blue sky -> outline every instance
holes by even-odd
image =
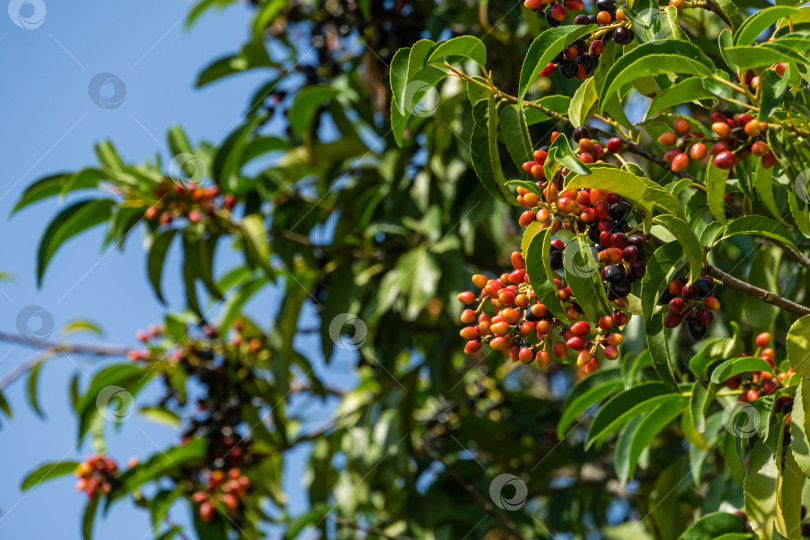
[[[203,17],[188,31],[183,27],[191,2],[180,0],[145,0],[130,3],[93,0],[75,3],[45,1],[45,17],[36,28],[24,29],[0,12],[0,65],[5,80],[0,90],[4,125],[0,133],[0,158],[4,168],[0,189],[0,271],[14,273],[16,281],[0,283],[0,330],[15,331],[17,314],[29,305],[40,306],[54,317],[53,339],[70,319],[85,318],[101,324],[107,342],[134,344],[134,331],[162,318],[164,311],[147,286],[140,234],[132,235],[124,251],[100,252],[101,232],[86,234],[66,245],[53,260],[41,290],[37,290],[34,276],[36,247],[40,234],[61,203],[51,199],[9,218],[9,213],[24,188],[38,177],[95,163],[92,145],[109,137],[127,160],[140,161],[164,150],[166,129],[181,124],[195,143],[205,139],[216,143],[239,122],[250,95],[263,78],[261,73],[241,75],[198,91],[192,86],[198,72],[215,58],[237,49],[248,32],[249,11],[240,5]],[[17,382],[6,394],[14,410],[13,421],[3,421],[0,437],[3,450],[0,465],[0,537],[78,539],[84,496],[73,491],[73,477],[46,483],[26,494],[19,493],[19,481],[26,472],[45,461],[82,458],[92,450],[75,448],[76,419],[69,413],[68,380],[78,368],[85,384],[94,368],[79,356],[55,359],[43,368],[38,395],[48,419],[38,420],[24,401],[24,381]],[[144,458],[177,439],[174,430],[133,418],[108,443],[108,453],[123,463],[130,455]],[[96,528],[96,539],[141,540],[151,537],[147,513],[121,504]],[[89,95],[90,82],[100,73],[112,73],[126,92],[120,107],[107,109],[98,106]],[[294,509],[301,509],[305,501],[299,487],[305,452],[298,452],[285,471]],[[0,375],[30,357],[33,350],[0,343]],[[165,287],[175,307],[180,306],[177,255],[167,262]],[[22,16],[31,19],[36,11],[31,4],[22,6]],[[352,357],[338,358],[337,368],[347,370]],[[176,521],[186,521],[185,508],[172,514]],[[272,319],[267,307],[257,313],[264,322]],[[273,291],[266,292],[261,305],[272,305]],[[90,341],[97,339],[87,334],[74,339]],[[315,407],[315,418],[326,410]]]

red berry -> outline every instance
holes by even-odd
[[[684,135],[690,131],[691,125],[689,121],[683,118],[675,118],[673,125],[675,132],[679,135]]]
[[[697,318],[699,322],[705,326],[707,326],[711,323],[713,319],[713,315],[711,311],[706,309],[702,309],[697,314]]]
[[[705,144],[699,142],[691,146],[690,153],[691,158],[697,160],[701,160],[705,158],[708,152]]]
[[[584,366],[590,362],[593,358],[592,354],[589,351],[583,350],[577,355],[576,366],[580,367]]]
[[[475,299],[475,294],[470,291],[466,291],[458,294],[457,299],[461,302],[468,305],[474,303]]]
[[[561,4],[554,4],[551,9],[551,17],[558,21],[562,21],[565,17],[566,11],[565,7]]]
[[[614,323],[618,326],[622,326],[627,323],[628,319],[627,315],[623,312],[619,311],[616,311],[613,315],[612,317],[614,321]]]
[[[597,15],[597,22],[600,26],[604,26],[609,25],[612,21],[612,16],[610,12],[604,11],[600,11]]]
[[[736,159],[733,153],[727,150],[719,153],[715,156],[714,165],[721,169],[729,170],[734,166]]]
[[[611,329],[614,325],[614,321],[612,317],[607,315],[603,316],[599,319],[598,325],[603,331],[607,331]]]
[[[529,225],[536,220],[535,213],[530,210],[527,210],[521,214],[519,218],[519,224],[524,227]]]
[[[668,285],[668,291],[672,294],[676,296],[680,295],[682,291],[684,284],[677,280],[672,280]]]
[[[605,358],[611,360],[618,358],[619,354],[619,352],[617,348],[613,346],[608,346],[603,349],[603,353]]]
[[[481,347],[481,343],[478,341],[468,341],[466,345],[465,344],[464,352],[467,354],[472,354],[478,351]]]
[[[684,153],[678,153],[674,158],[672,162],[671,168],[673,172],[681,172],[687,169],[689,165],[689,157]]]
[[[608,151],[615,154],[621,152],[623,148],[623,142],[619,137],[614,137],[607,140],[606,147]]]
[[[537,365],[541,370],[546,370],[550,362],[550,356],[548,352],[542,350],[537,352],[535,358]]]
[[[542,77],[549,77],[555,73],[556,71],[557,65],[553,63],[550,63],[546,65],[546,66],[540,73],[541,78]]]
[[[585,321],[578,321],[571,326],[571,330],[575,336],[583,336],[588,334],[591,330],[589,323]]]
[[[748,401],[749,402],[756,401],[759,397],[759,392],[755,389],[752,388],[745,394]]]
[[[586,348],[586,343],[583,338],[578,336],[574,336],[566,341],[566,346],[576,351],[581,351]]]
[[[460,321],[465,324],[469,324],[475,321],[476,316],[474,311],[470,309],[465,309],[461,314]]]
[[[526,364],[530,363],[534,358],[534,354],[529,347],[524,347],[520,349],[518,357],[520,362]]]
[[[660,145],[667,146],[671,146],[675,144],[677,137],[674,132],[667,131],[658,136],[657,140]]]
[[[664,325],[667,328],[675,328],[680,324],[682,320],[681,315],[674,312],[670,312],[665,316]]]
[[[681,294],[683,298],[688,300],[693,299],[698,295],[698,291],[697,287],[692,284],[686,285],[681,289]]]
[[[710,296],[705,298],[703,302],[705,308],[712,310],[716,310],[720,308],[719,300],[716,297]]]
[[[676,297],[669,301],[668,306],[671,312],[678,314],[682,312],[685,306],[685,302],[682,298]]]
[[[514,268],[519,269],[525,269],[525,262],[521,252],[516,251],[511,254],[511,262]]]
[[[756,345],[761,348],[768,347],[770,343],[771,337],[770,333],[764,332],[756,336]]]
[[[561,342],[557,342],[552,346],[552,350],[555,356],[560,359],[564,359],[567,355],[567,348],[566,344]]]

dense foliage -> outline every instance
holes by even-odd
[[[93,354],[109,357],[86,387],[72,384],[80,440],[92,447],[85,462],[46,463],[22,480],[25,490],[57,475],[75,473],[89,503],[81,527],[89,539],[94,521],[112,505],[128,499],[152,514],[155,537],[257,538],[275,523],[292,539],[317,531],[323,539],[368,534],[389,538],[801,538],[810,452],[807,418],[810,333],[807,183],[810,178],[810,8],[748,0],[653,2],[509,1],[295,1],[257,0],[246,44],[200,71],[199,87],[251,69],[268,72],[267,81],[249,99],[244,120],[218,143],[193,142],[179,127],[167,134],[172,155],[138,164],[125,163],[110,142],[97,145],[98,165],[37,180],[25,190],[14,212],[49,198],[69,197],[43,232],[36,269],[41,282],[64,242],[93,227],[105,227],[106,242],[121,245],[131,234],[144,233],[149,284],[160,302],[167,252],[181,249],[186,309],[138,332],[138,348],[93,348]],[[115,400],[134,401],[145,416],[178,425],[177,444],[138,461],[120,465],[104,451],[110,425],[127,420]],[[281,473],[292,450],[308,447],[307,511],[292,511],[281,485]],[[354,388],[335,388],[318,375],[339,348],[357,354]],[[22,339],[45,350],[28,369],[28,394],[34,410],[40,369],[74,345]],[[300,396],[328,404],[336,411],[330,424],[314,428],[290,402]],[[251,298],[271,287],[282,295],[262,321],[246,315]],[[301,320],[314,309],[322,351],[300,350]],[[201,0],[188,16],[190,25],[202,12],[234,3],[228,0]],[[189,507],[190,529],[166,516]]]

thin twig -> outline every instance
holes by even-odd
[[[728,274],[711,265],[707,265],[703,268],[705,274],[716,279],[728,288],[752,296],[772,305],[779,307],[797,315],[810,315],[810,308],[804,306],[766,290],[754,286]]]

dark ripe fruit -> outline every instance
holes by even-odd
[[[589,54],[584,54],[578,57],[577,61],[585,70],[587,74],[590,74],[596,66],[597,62],[597,57],[593,55]]]
[[[721,153],[729,150],[729,145],[724,141],[719,141],[714,143],[711,148],[709,152],[711,155],[716,156]]]
[[[596,223],[592,223],[588,229],[588,237],[591,242],[598,243],[599,241],[600,233],[598,229],[598,225]]]
[[[764,332],[756,336],[755,340],[757,347],[763,348],[768,347],[770,343],[771,337],[770,333]]]
[[[690,131],[691,125],[689,121],[683,118],[676,118],[673,123],[673,127],[675,131],[678,135],[684,135]]]
[[[575,351],[580,351],[584,350],[587,344],[583,338],[578,336],[574,336],[567,340],[566,343],[567,347]]]
[[[706,335],[708,328],[703,324],[696,318],[691,318],[688,322],[688,328],[693,338],[697,340],[702,339]]]
[[[692,159],[699,160],[704,159],[708,153],[705,144],[701,143],[695,143],[690,150],[690,155]]]
[[[611,13],[615,12],[616,9],[615,0],[598,0],[595,4],[597,9],[600,11],[607,11]]]
[[[472,354],[476,352],[481,348],[482,344],[478,341],[468,341],[464,348],[465,354]]]
[[[674,328],[678,326],[681,322],[681,317],[678,313],[670,312],[665,316],[664,323],[665,328]]]
[[[475,300],[475,294],[470,291],[466,291],[458,294],[457,299],[461,302],[465,304],[472,304]]]
[[[644,246],[645,239],[643,235],[637,234],[632,234],[627,237],[628,244],[637,248],[641,250]]]
[[[606,281],[613,284],[620,283],[626,280],[626,276],[624,270],[621,266],[615,265],[608,265],[605,270],[605,275]]]
[[[597,23],[601,26],[605,26],[609,25],[612,21],[612,14],[607,11],[600,11],[597,15]]]
[[[634,39],[634,35],[633,31],[624,27],[620,27],[616,29],[614,38],[617,44],[623,45],[629,43]]]
[[[576,366],[580,367],[584,366],[590,362],[593,358],[592,354],[588,351],[584,350],[577,355]]]
[[[565,77],[569,79],[576,77],[579,71],[579,67],[577,63],[571,60],[563,60],[558,67],[559,72]]]
[[[618,283],[613,283],[609,286],[608,295],[610,299],[618,299],[626,297],[630,293],[632,288],[632,284],[626,280]]]
[[[621,152],[623,148],[623,141],[617,137],[612,138],[608,139],[606,145],[607,151],[615,154]]]
[[[682,312],[685,306],[685,301],[681,298],[677,297],[669,300],[668,306],[671,312],[679,314]]]
[[[550,244],[552,249],[558,250],[562,251],[565,247],[565,245],[563,241],[559,239],[556,238],[551,240]]]
[[[617,348],[613,346],[606,346],[603,350],[603,354],[606,359],[613,360],[619,357],[619,352]]]
[[[686,285],[681,289],[681,294],[684,298],[688,300],[696,298],[698,294],[698,288],[693,284]]]
[[[574,129],[573,138],[575,142],[579,143],[580,140],[584,138],[589,138],[589,129],[585,126],[580,126]]]
[[[713,319],[713,315],[711,311],[706,309],[702,309],[697,314],[697,319],[702,325],[706,326],[710,325]]]
[[[735,127],[731,129],[731,136],[736,139],[742,139],[746,138],[746,133],[743,127]]]
[[[706,279],[700,279],[694,284],[697,289],[697,296],[700,298],[705,298],[712,293],[714,288],[714,284],[710,280]]]
[[[634,246],[628,246],[623,249],[622,253],[622,257],[624,261],[628,263],[632,263],[636,261],[638,257],[638,249]]]
[[[588,15],[586,15],[580,14],[575,17],[573,21],[575,25],[585,25],[590,24],[590,20]]]
[[[552,27],[556,27],[560,25],[562,21],[561,19],[557,19],[552,15],[553,9],[550,9],[545,12],[545,18],[547,23]],[[563,6],[563,10],[565,9]]]
[[[664,292],[659,299],[659,304],[668,304],[674,296],[669,290],[665,290]]]
[[[542,350],[537,352],[535,358],[537,365],[541,370],[546,370],[550,362],[550,356],[548,352]]]
[[[585,321],[578,321],[571,326],[571,330],[574,335],[579,336],[583,336],[588,334],[591,330],[589,323]]]
[[[612,317],[607,315],[601,317],[598,322],[598,326],[604,331],[608,331],[614,326],[614,322]]]
[[[622,326],[627,323],[628,318],[626,314],[625,313],[620,311],[616,311],[612,316],[612,317],[614,321],[617,326]]]
[[[719,300],[716,297],[710,296],[705,298],[703,302],[705,308],[712,310],[716,310],[720,308]]]
[[[567,354],[567,348],[566,344],[561,342],[557,342],[552,346],[552,350],[555,356],[560,359],[564,359]]]
[[[511,263],[515,269],[525,269],[525,262],[521,252],[516,251],[511,254]]]
[[[598,224],[599,230],[602,232],[611,233],[613,226],[611,221],[607,219],[601,219]],[[612,243],[608,237],[609,243],[604,245],[611,246]]]
[[[629,241],[627,235],[620,232],[611,234],[611,241],[612,247],[622,250],[629,246]]]
[[[674,158],[672,162],[671,169],[674,172],[681,172],[687,169],[689,165],[689,157],[684,153],[678,153]]]
[[[550,256],[550,265],[553,270],[558,270],[563,268],[563,253],[560,251],[553,251]]]
[[[610,205],[609,212],[610,217],[614,220],[620,220],[626,217],[630,211],[632,207],[625,201],[620,202],[616,203]]]
[[[763,167],[767,169],[773,167],[777,162],[776,155],[769,151],[766,155],[761,158],[761,162]]]
[[[636,280],[643,278],[646,273],[646,266],[643,261],[638,260],[630,264],[629,268],[629,272],[630,276]]]
[[[604,42],[597,39],[590,43],[589,52],[594,55],[601,55],[604,50]],[[589,22],[584,24],[587,24],[591,21],[587,21]]]

